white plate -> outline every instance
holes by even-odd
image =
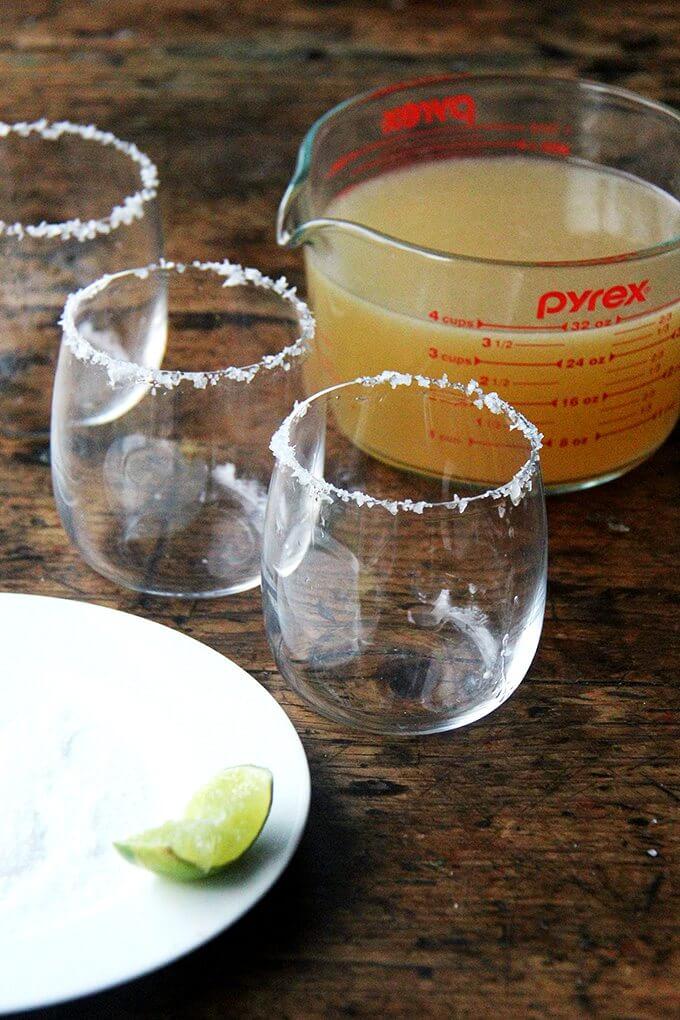
[[[125,613],[72,601],[26,595],[0,594],[0,802],[0,934],[0,1012],[37,1007],[98,991],[155,969],[190,951],[235,922],[271,887],[288,863],[302,835],[309,807],[310,783],[306,758],[297,734],[281,708],[253,678],[217,652],[176,631]],[[110,842],[177,815],[195,789],[221,769],[242,762],[269,767],[274,775],[273,808],[255,846],[221,878],[193,885],[174,884],[124,862]],[[22,872],[16,847],[21,839],[39,861]],[[28,803],[38,805],[35,818],[25,809]]]

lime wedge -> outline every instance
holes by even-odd
[[[272,800],[273,779],[270,771],[256,766],[245,765],[224,770],[194,795],[187,806],[184,819],[170,822],[114,844],[125,858],[156,873],[182,881],[187,881],[215,874],[240,857],[257,839],[268,817]]]

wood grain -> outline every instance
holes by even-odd
[[[310,755],[314,792],[308,832],[290,869],[273,892],[232,931],[165,971],[89,1000],[43,1012],[49,1018],[404,1017],[575,1017],[657,1018],[678,1015],[678,903],[674,888],[677,836],[678,500],[677,448],[671,443],[629,477],[579,496],[553,498],[549,503],[551,565],[548,609],[539,653],[526,680],[507,705],[482,723],[452,735],[396,742],[353,734],[326,723],[299,703],[277,675],[264,637],[258,592],[202,603],[159,600],[123,592],[88,570],[70,546],[56,516],[45,457],[35,447],[0,445],[0,589],[96,601],[175,626],[237,660],[266,686],[290,714]],[[616,82],[671,103],[680,101],[678,6],[661,0],[608,4],[487,0],[455,3],[377,2],[340,3],[168,0],[97,3],[34,1],[4,7],[0,19],[0,116],[11,120],[46,115],[94,122],[140,144],[160,165],[169,254],[186,258],[229,255],[301,281],[300,255],[276,249],[273,227],[275,210],[305,129],[322,110],[362,88],[407,76],[467,68],[541,69]]]

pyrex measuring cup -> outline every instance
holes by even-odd
[[[380,89],[341,103],[314,124],[301,145],[296,171],[279,209],[278,241],[286,246],[304,245],[309,295],[318,322],[317,349],[307,368],[311,390],[387,368],[466,381],[473,377],[517,406],[544,432],[543,470],[548,489],[565,491],[612,479],[638,464],[663,442],[677,418],[680,383],[680,116],[667,108],[617,88],[564,79],[484,74],[425,79]],[[467,187],[489,186],[484,175],[519,167],[527,174],[527,194],[499,197],[495,216],[477,224],[477,241],[463,251],[446,251],[402,237],[402,219],[439,217],[447,174],[476,173]],[[426,446],[403,442],[407,424],[388,421],[372,452],[388,461],[431,473],[441,473],[455,444],[471,442],[436,421]],[[580,234],[578,257],[554,259],[545,238],[546,226],[534,220],[531,201],[546,174],[564,176],[556,222]],[[394,174],[425,169],[440,186],[392,203],[389,232],[378,228],[370,216],[347,215],[363,186],[372,185],[374,202],[399,194]],[[625,208],[635,239],[632,250],[603,250],[603,237]],[[530,258],[501,257],[507,240],[511,251],[515,238],[503,234],[504,216],[513,221],[506,234],[524,234]],[[480,418],[478,444],[498,443]]]

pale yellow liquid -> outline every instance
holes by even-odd
[[[308,368],[308,385],[315,388],[388,368],[467,381],[474,376],[486,390],[495,390],[536,423],[545,436],[542,462],[545,481],[556,488],[614,475],[642,459],[665,439],[677,416],[679,391],[680,303],[665,300],[661,309],[655,295],[668,288],[668,279],[652,278],[647,301],[608,309],[598,302],[595,308],[537,317],[536,293],[512,296],[517,277],[509,270],[506,287],[499,287],[499,276],[480,263],[442,264],[396,251],[388,257],[374,244],[332,228],[306,249],[310,297],[317,320],[317,350]],[[327,207],[324,216],[361,224],[424,248],[494,260],[545,261],[596,259],[649,247],[680,235],[680,204],[665,193],[634,178],[582,164],[519,157],[448,159],[391,171],[346,190]],[[484,444],[495,440],[487,420],[480,420],[478,441],[456,433],[455,411],[435,395],[426,422],[384,419],[364,440],[379,456],[433,473],[453,473],[482,480],[490,473],[483,456]],[[649,264],[620,263],[600,269],[578,269],[566,279],[561,268],[555,285],[541,283],[538,290],[582,291],[639,281],[653,272]],[[654,272],[680,274],[680,262],[669,257]],[[456,272],[464,280],[456,292]]]

